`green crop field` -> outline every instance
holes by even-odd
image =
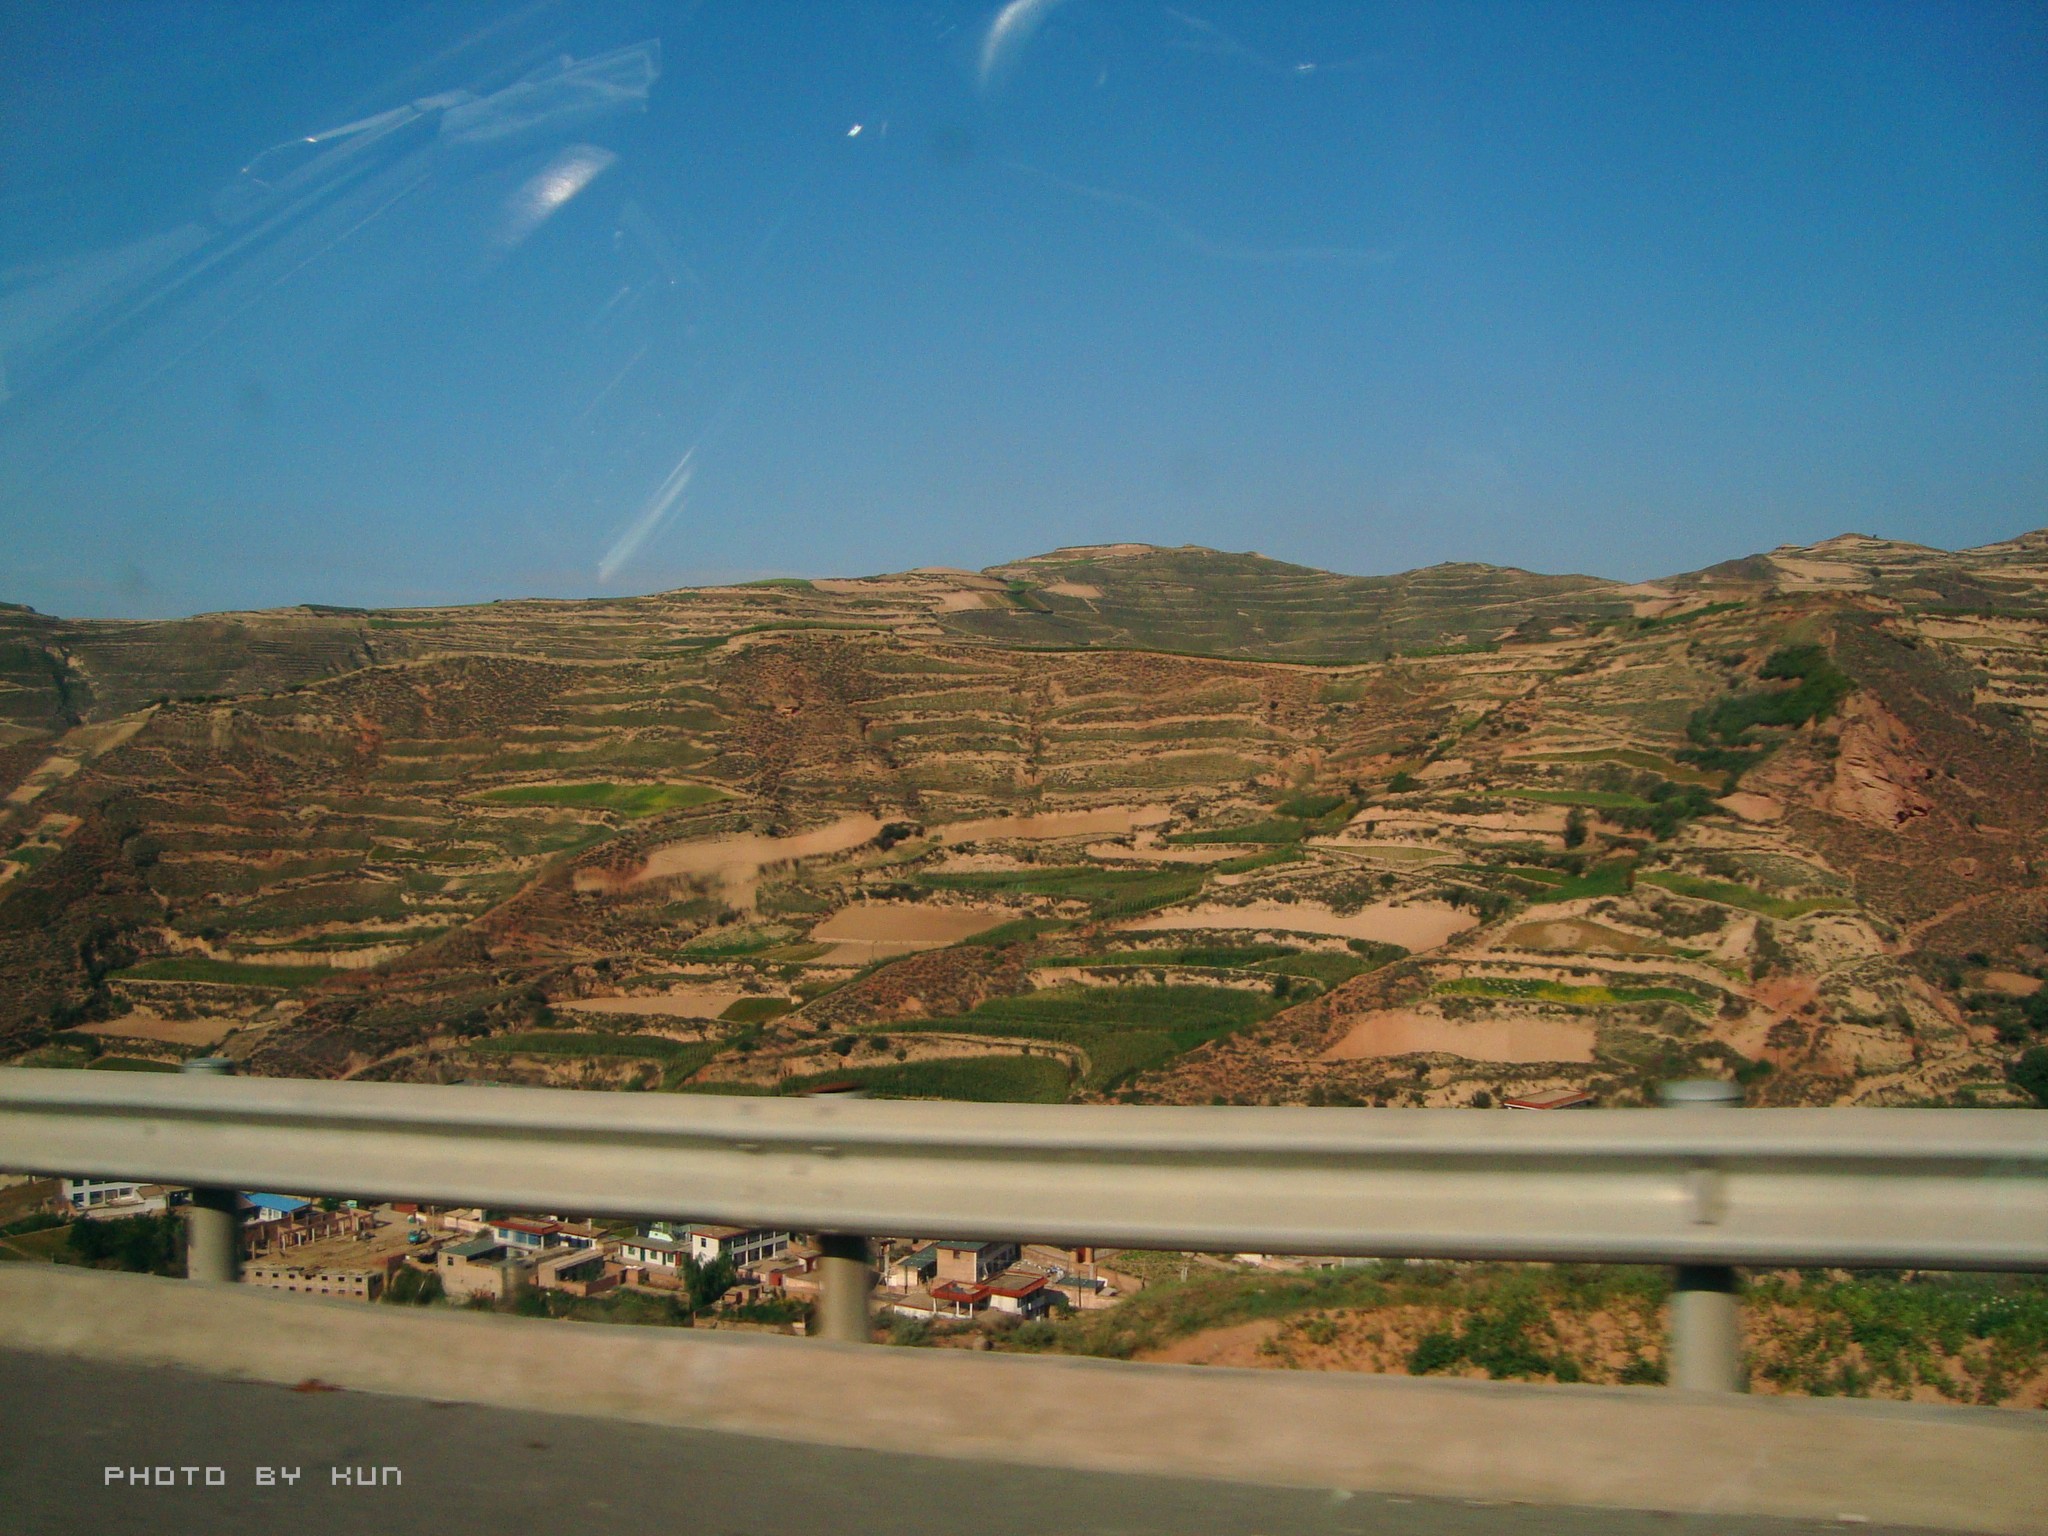
[[[1821,897],[1790,899],[1771,896],[1742,885],[1667,872],[1641,874],[1641,881],[1685,896],[1737,907],[1782,920],[1789,920],[1817,911],[1847,909],[1851,904],[1839,898]]]
[[[995,1055],[850,1068],[785,1080],[779,1091],[789,1094],[828,1083],[854,1082],[874,1097],[886,1098],[928,1098],[983,1102],[1061,1103],[1068,1097],[1071,1076],[1064,1060],[1043,1056]]]
[[[1306,952],[1259,962],[1255,968],[1261,972],[1314,979],[1331,988],[1377,967],[1375,962],[1358,955],[1323,952]]]
[[[690,808],[727,798],[725,792],[707,785],[684,783],[632,783],[590,782],[569,784],[514,786],[480,792],[470,798],[486,803],[510,805],[545,805],[610,811],[630,819]]]
[[[1282,845],[1260,852],[1223,860],[1206,867],[1209,873],[1228,874],[1244,873],[1281,864],[1304,862],[1309,856],[1293,847]]]
[[[1618,858],[1603,862],[1581,875],[1568,877],[1560,881],[1535,900],[1531,905],[1546,905],[1584,898],[1623,895],[1630,887],[1635,866],[1633,858]]]
[[[1032,870],[921,874],[916,883],[930,889],[981,892],[1013,892],[1089,902],[1095,917],[1123,916],[1186,899],[1200,891],[1205,877],[1201,872],[1106,869],[1091,865]]]
[[[740,998],[728,1006],[719,1016],[722,1021],[740,1023],[762,1023],[788,1012],[794,1005],[789,999],[781,997],[761,996]]]
[[[270,965],[220,960],[197,956],[182,956],[150,960],[116,973],[116,980],[195,982],[233,985],[290,988],[308,986],[335,976],[336,969],[325,966]]]
[[[1169,986],[1165,987],[1067,987],[990,1000],[963,1016],[893,1023],[887,1027],[891,1033],[936,1031],[980,1034],[1003,1038],[1054,1040],[1079,1046],[1090,1059],[1083,1086],[1105,1092],[1139,1071],[1148,1070],[1195,1046],[1223,1037],[1270,1015],[1281,1004],[1273,995],[1220,987]]]
[[[639,1058],[659,1061],[673,1068],[689,1062],[692,1073],[715,1053],[718,1046],[709,1042],[683,1042],[664,1037],[563,1030],[545,1030],[514,1033],[480,1041],[471,1048],[482,1053],[502,1055],[526,1054],[578,1058]]]

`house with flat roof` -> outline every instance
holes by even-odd
[[[789,1231],[708,1223],[671,1224],[657,1223],[650,1227],[649,1236],[679,1244],[699,1266],[708,1266],[722,1258],[739,1267],[778,1255],[790,1246],[792,1235]]]
[[[436,1256],[436,1268],[444,1293],[451,1301],[464,1302],[479,1299],[504,1300],[518,1284],[517,1265],[507,1247],[485,1234],[443,1247]]]
[[[983,1241],[941,1240],[933,1244],[936,1254],[936,1275],[940,1281],[956,1281],[968,1284],[979,1284],[1019,1262],[1022,1251],[1017,1243],[1009,1241]]]
[[[989,1304],[990,1293],[988,1286],[955,1280],[942,1280],[930,1287],[928,1294],[933,1304],[933,1312],[955,1317],[970,1317],[984,1310]]]
[[[60,1198],[76,1211],[83,1212],[103,1206],[137,1206],[141,1204],[140,1183],[130,1180],[80,1178],[63,1178],[60,1183]]]
[[[536,1253],[551,1247],[587,1248],[596,1245],[598,1235],[594,1229],[546,1218],[507,1216],[490,1221],[487,1231],[494,1240],[518,1252]]]
[[[1055,1299],[1047,1273],[1009,1270],[986,1283],[987,1304],[993,1311],[1010,1314],[1027,1321],[1040,1316],[1050,1309]]]
[[[553,1249],[533,1261],[533,1283],[542,1290],[562,1290],[572,1295],[591,1296],[615,1288],[622,1278],[618,1268],[608,1262],[602,1250],[594,1246]]]
[[[935,1278],[937,1265],[936,1245],[926,1243],[889,1260],[883,1270],[883,1284],[891,1289],[906,1291],[922,1287]]]
[[[619,1243],[619,1256],[622,1263],[649,1271],[651,1274],[673,1276],[680,1272],[684,1259],[690,1255],[687,1244],[650,1234],[624,1239]]]

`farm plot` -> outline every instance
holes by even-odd
[[[1199,1045],[1225,1037],[1272,1014],[1280,1004],[1271,995],[1217,987],[1189,986],[1093,988],[1074,986],[991,1000],[960,1017],[892,1023],[892,1034],[929,1030],[982,1035],[1005,1039],[1058,1041],[1078,1047],[1088,1059],[1081,1086],[1102,1093]]]

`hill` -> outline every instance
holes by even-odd
[[[1487,642],[1534,623],[1629,612],[1626,588],[1592,578],[1551,577],[1487,566],[1444,566],[1382,578],[1345,577],[1248,555],[1118,545],[1114,551],[1065,551],[981,573],[936,569],[856,579],[784,579],[619,599],[511,601],[423,610],[361,610],[307,607],[150,622],[64,620],[0,604],[0,729],[40,731],[108,719],[156,701],[270,693],[371,665],[449,655],[502,654],[558,661],[642,660],[767,632],[823,628],[1034,647],[1122,647],[1283,660],[1369,660],[1407,649]]]
[[[852,1074],[881,1092],[1186,1102],[1475,1103],[1562,1087],[1632,1103],[1674,1072],[1734,1073],[1761,1103],[2028,1103],[2048,1039],[2048,695],[2047,534],[1952,554],[1848,536],[1638,587],[1468,565],[1357,579],[1248,556],[1134,546],[1066,550],[996,568],[390,613],[297,609],[150,624],[62,621],[7,607],[0,760],[0,1054],[72,1066],[224,1048],[258,1072],[764,1093]]]

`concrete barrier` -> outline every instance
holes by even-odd
[[[828,1344],[765,1335],[593,1325],[324,1301],[261,1290],[19,1264],[0,1266],[0,1346],[278,1383],[316,1378],[344,1389],[715,1430],[834,1445],[1027,1464],[1375,1492],[1715,1514],[1841,1519],[1993,1533],[2048,1533],[2048,1414],[1939,1406],[1213,1368]]]

